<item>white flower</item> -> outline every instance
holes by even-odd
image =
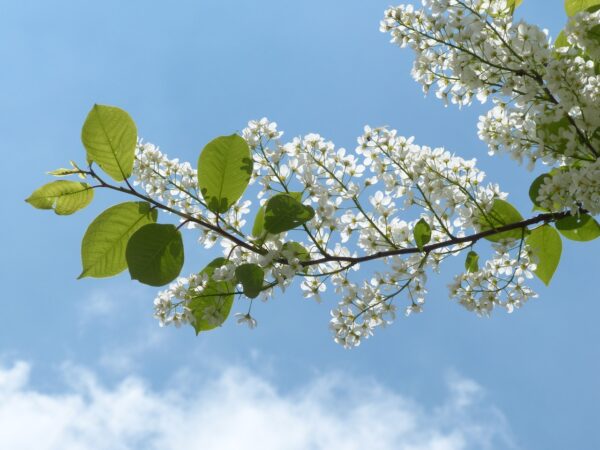
[[[250,329],[254,329],[257,325],[257,321],[248,313],[244,314],[245,313],[236,313],[235,316],[237,319],[237,323],[239,324],[243,324],[247,325]]]

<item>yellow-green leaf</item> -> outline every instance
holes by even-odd
[[[481,215],[478,219],[481,227],[481,231],[486,231],[492,229],[496,229],[508,225],[522,221],[524,219],[519,212],[509,203],[500,199],[495,199],[491,209],[485,216]],[[488,236],[484,239],[494,242],[499,242],[505,240],[513,240],[520,239],[523,235],[522,229],[514,229],[516,230],[505,231]]]
[[[87,206],[92,201],[94,194],[93,188],[87,183],[62,180],[58,180],[47,184],[34,191],[26,201],[34,207],[40,209],[53,209],[57,215],[69,215]]]
[[[264,218],[264,228],[267,232],[275,234],[290,230],[309,221],[314,217],[315,213],[312,207],[304,205],[290,194],[277,194],[266,202]]]
[[[137,129],[134,122],[127,112],[117,107],[96,104],[92,108],[87,117],[82,129],[82,141],[87,153],[87,161],[97,163],[107,174],[117,181],[122,181],[131,175],[133,168],[135,150],[137,139]]]
[[[414,239],[417,246],[420,250],[423,250],[423,247],[430,241],[432,233],[431,229],[428,223],[424,219],[420,219],[416,224],[413,231]]]
[[[572,16],[582,11],[590,9],[593,11],[600,8],[600,0],[565,0],[565,10],[568,16]]]
[[[568,216],[557,221],[555,225],[559,232],[568,239],[583,242],[590,241],[600,237],[600,226],[594,218],[587,214],[581,214],[573,216]]]
[[[535,271],[536,276],[547,285],[549,284],[551,279],[557,268],[559,263],[562,251],[562,242],[559,234],[554,228],[546,224],[531,231],[530,235],[527,237],[526,242],[531,249],[537,267]]]
[[[100,278],[113,276],[118,274],[127,268],[126,253],[127,244],[131,236],[139,229],[145,225],[156,222],[157,212],[148,202],[128,202],[116,205],[104,211],[91,223],[86,232],[82,241],[81,253],[83,270],[79,278],[88,277]]]
[[[245,140],[238,135],[234,134],[229,136],[223,136],[215,139],[207,144],[202,151],[198,160],[198,184],[202,195],[209,209],[216,213],[224,213],[240,198],[247,187],[253,170],[253,161],[249,147]]]
[[[465,269],[469,272],[477,272],[479,269],[479,255],[474,251],[470,251],[467,255],[465,262]]]

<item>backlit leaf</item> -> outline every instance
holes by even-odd
[[[216,138],[205,146],[200,155],[198,162],[198,182],[201,193],[209,209],[216,213],[224,213],[241,197],[248,185],[253,169],[253,162],[250,150],[245,140],[237,134]]]
[[[532,250],[533,258],[537,265],[535,273],[546,285],[548,285],[559,264],[562,251],[562,242],[559,234],[554,228],[546,224],[531,231],[530,235],[527,237],[526,242]]]
[[[94,195],[94,191],[90,185],[86,183],[63,180],[59,180],[47,184],[37,189],[25,200],[34,207],[40,209],[53,209],[57,215],[69,215],[87,206],[92,200]]]
[[[117,107],[95,104],[92,108],[87,117],[82,130],[82,142],[87,151],[87,158],[89,162],[95,162],[110,176],[116,181],[122,181],[130,176],[132,172],[137,138],[137,130],[134,122],[127,112]]]
[[[148,202],[128,202],[116,205],[104,211],[90,224],[83,238],[81,252],[83,270],[79,278],[88,277],[108,277],[116,275],[127,268],[126,249],[129,239],[138,229],[147,224],[156,222],[157,212]]]

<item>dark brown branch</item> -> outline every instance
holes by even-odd
[[[463,237],[456,237],[437,243],[426,245],[421,250],[417,247],[403,248],[377,252],[372,254],[359,257],[350,257],[329,255],[321,258],[301,262],[301,266],[311,266],[331,262],[344,262],[349,264],[346,268],[361,263],[392,256],[421,253],[427,254],[438,249],[461,244],[473,244],[482,239],[500,233],[519,229],[523,230],[532,225],[554,222],[570,215],[570,211],[553,213],[543,213],[529,219],[498,227]],[[158,208],[172,213],[190,222],[196,223],[216,233],[242,247],[250,251],[263,255],[268,252],[264,249],[258,248],[249,243],[242,240],[226,231],[219,226],[210,223],[162,204],[151,198],[142,194],[131,188],[125,188],[121,186],[114,186],[107,183],[90,168],[90,172],[83,172],[95,178],[100,183],[97,187],[106,188],[132,195],[150,203]],[[278,259],[277,263],[287,264],[286,259]],[[580,213],[587,213],[581,209]]]
[[[345,262],[355,264],[391,256],[420,253],[428,253],[438,249],[455,245],[468,243],[473,244],[481,239],[503,232],[520,229],[541,223],[547,223],[556,221],[570,215],[569,211],[555,213],[544,213],[529,219],[484,231],[468,236],[450,239],[440,242],[424,246],[422,249],[416,247],[397,249],[387,251],[383,251],[360,257],[354,257],[334,256],[307,261],[302,263],[303,266],[315,265],[330,262]]]

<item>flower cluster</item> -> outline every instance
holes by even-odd
[[[221,265],[209,273],[179,279],[157,296],[154,313],[162,324],[194,323],[199,318],[190,312],[190,302],[202,295],[209,282],[236,283],[236,268],[244,264],[255,264],[263,270],[265,283],[259,298],[269,300],[277,289],[285,290],[295,278],[302,278],[300,286],[305,297],[319,301],[331,289],[341,301],[332,312],[331,327],[336,341],[346,347],[355,346],[373,334],[375,328],[391,323],[396,317],[398,297],[402,293],[408,302],[402,309],[406,315],[421,312],[425,303],[427,271],[437,271],[442,261],[464,249],[467,244],[452,241],[480,230],[495,201],[506,197],[496,184],[484,183],[485,174],[476,168],[474,160],[464,160],[443,149],[416,145],[411,138],[398,136],[394,129],[365,127],[354,152],[349,152],[316,134],[309,134],[284,143],[276,125],[264,118],[250,123],[242,133],[253,152],[255,191],[260,203],[278,192],[290,193],[315,210],[315,217],[301,228],[284,233],[255,235],[239,220],[235,231],[251,245],[242,246],[200,226],[201,232],[219,239],[225,260]],[[208,221],[213,220],[202,201],[191,187],[180,189],[184,164],[171,162],[148,144],[138,154],[137,171],[146,192],[158,195],[161,189],[171,188],[179,203],[171,202],[174,208],[185,205],[185,211]],[[509,267],[518,273],[525,257],[507,259],[508,247],[501,247],[496,257],[502,264],[490,264],[486,277],[500,277]],[[415,230],[419,222],[424,222],[430,234],[426,242],[435,248],[416,249]],[[367,277],[357,269],[375,259],[382,259],[385,265]],[[254,327],[257,321],[248,313],[238,313],[239,322]],[[231,210],[247,213],[248,200],[240,200]],[[466,304],[473,293],[461,290],[462,302]],[[532,293],[519,284],[520,292]],[[188,178],[194,180],[195,172],[189,172]],[[210,323],[210,316],[200,319]],[[359,259],[357,249],[366,260]],[[512,283],[506,287],[515,290]]]
[[[155,145],[139,140],[136,149],[133,173],[134,185],[138,185],[151,197],[160,201],[170,208],[173,208],[191,215],[200,213],[197,199],[199,198],[197,176],[197,172],[188,162],[180,163],[178,159],[170,159],[164,154]]]
[[[404,5],[388,9],[380,29],[391,34],[393,42],[403,47],[408,45],[417,53],[412,73],[427,93],[434,85],[437,97],[461,106],[470,104],[475,97],[484,103],[491,96],[495,105],[478,123],[480,138],[488,144],[490,154],[506,152],[519,162],[527,160],[531,167],[538,161],[557,166],[594,162],[600,155],[600,78],[598,70],[600,12],[580,12],[570,19],[562,38],[552,45],[546,31],[522,21],[513,22],[511,6],[504,0],[423,0],[424,8],[420,10]]]
[[[593,215],[600,214],[600,161],[596,161],[595,163],[587,164],[580,167],[566,167],[556,171],[551,175],[545,177],[539,190],[537,200],[542,207],[548,210],[570,210],[574,216],[582,209]]]
[[[194,317],[189,306],[190,301],[204,290],[208,282],[209,277],[205,274],[191,274],[188,278],[181,277],[171,284],[166,290],[159,292],[154,301],[154,317],[158,319],[161,327],[172,324],[178,327],[182,325],[194,322]]]
[[[505,244],[497,244],[495,250],[495,256],[486,262],[484,267],[479,270],[462,274],[456,277],[453,283],[449,286],[451,295],[456,300],[469,311],[473,311],[481,316],[489,316],[496,305],[502,307],[510,313],[521,306],[529,299],[537,296],[531,289],[524,284],[526,280],[533,277],[532,273],[536,269],[536,265],[532,260],[530,249],[525,246],[520,246],[515,257],[511,256],[511,248]]]

